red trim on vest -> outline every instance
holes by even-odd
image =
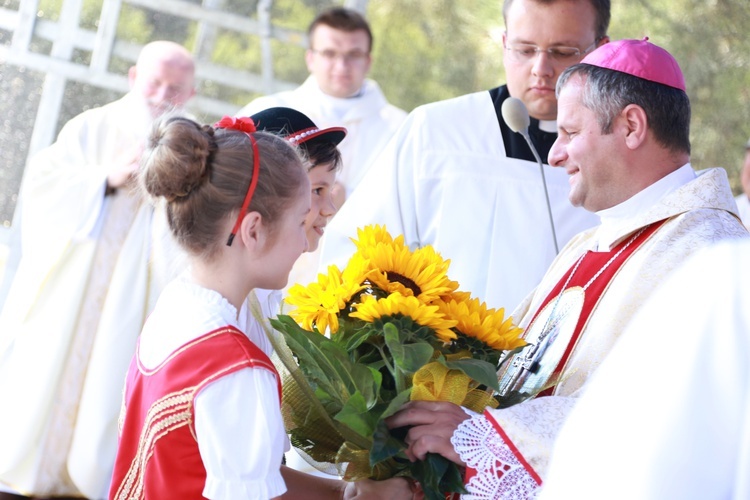
[[[194,400],[198,393],[209,383],[244,368],[255,367],[269,370],[276,376],[278,393],[281,399],[280,378],[268,356],[237,328],[226,326],[205,334],[179,348],[154,370],[147,370],[141,366],[136,353],[131,362],[127,379],[125,401],[127,410],[124,414],[109,498],[201,498],[206,478],[206,472],[199,451],[194,429]]]

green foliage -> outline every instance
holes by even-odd
[[[260,73],[261,69],[261,62],[259,57],[260,51],[260,38],[249,36],[238,37],[235,32],[222,30],[218,33],[212,56],[212,62],[235,69],[248,71],[254,73]]]
[[[499,392],[499,388],[497,374],[493,365],[483,360],[470,358],[465,358],[452,361],[444,361],[445,366],[450,369],[459,370],[486,387],[489,387]]]
[[[407,335],[403,331],[399,331],[392,323],[387,323],[383,329],[383,335],[387,346],[397,369],[406,374],[413,374],[420,368],[429,362],[433,355],[435,348],[426,342],[406,343]]]
[[[59,1],[53,0],[40,0],[38,5],[38,9],[37,11],[39,16],[51,21],[57,21],[59,18],[61,5]],[[7,5],[0,5],[6,8],[13,8],[17,9],[19,6]]]
[[[153,25],[149,24],[147,14],[142,9],[125,4],[123,4],[120,13],[117,30],[119,38],[135,43],[144,44],[154,40]],[[181,43],[185,42],[181,40],[175,40]]]
[[[463,485],[463,479],[457,465],[443,457],[433,453],[428,453],[423,461],[418,461],[414,467],[414,478],[423,486],[426,500],[444,500],[445,496],[439,492],[450,492],[467,493]]]
[[[633,0],[614,2],[610,32],[612,39],[648,37],[673,52],[685,74],[693,111],[691,139],[693,144],[692,163],[698,169],[722,165],[728,172],[734,188],[739,191],[739,171],[744,155],[744,145],[750,135],[750,39],[750,11],[745,0]],[[419,105],[493,87],[505,82],[500,38],[503,28],[502,1],[470,0],[372,0],[367,3],[367,14],[374,36],[373,66],[369,76],[377,80],[392,103],[408,111]],[[289,42],[272,41],[275,78],[299,84],[308,76],[304,58],[307,26],[321,9],[343,2],[331,0],[275,0],[270,8],[273,26],[293,31]],[[261,70],[260,42],[258,38],[230,31],[220,32],[210,62],[257,73]],[[141,44],[165,35],[164,24],[175,24],[172,16],[155,16],[153,11],[123,3],[118,28],[118,38]],[[206,82],[200,92],[242,106],[256,95]],[[80,23],[83,29],[96,30],[104,0],[84,0]],[[256,19],[258,1],[226,0],[224,10]],[[169,32],[172,40],[188,44],[195,38],[195,22],[178,26]],[[62,0],[39,0],[40,17],[53,20],[59,19]],[[114,71],[124,70],[117,63],[113,62]],[[12,7],[17,2],[5,2]]]
[[[84,0],[81,15],[81,26],[90,29],[96,29],[104,0]],[[125,36],[131,36],[132,34],[128,31]],[[140,31],[143,27],[142,25],[139,29],[133,31]],[[134,26],[130,27],[134,29]]]
[[[461,476],[456,465],[436,455],[430,455],[426,461],[413,464],[405,456],[406,445],[399,433],[391,433],[383,420],[397,411],[410,399],[413,375],[416,371],[436,359],[451,369],[459,370],[480,384],[497,389],[498,384],[494,365],[486,360],[467,358],[446,360],[445,356],[469,356],[470,352],[455,353],[449,344],[443,344],[429,328],[421,326],[406,316],[383,317],[372,323],[341,316],[339,330],[329,338],[316,331],[303,330],[290,316],[281,315],[271,321],[272,326],[283,333],[287,346],[295,358],[305,380],[286,381],[284,386],[286,406],[290,406],[294,421],[292,434],[296,444],[314,456],[323,456],[337,441],[329,437],[339,435],[355,443],[359,449],[369,450],[369,469],[388,476],[408,475],[422,482],[427,498],[440,498],[440,492],[461,491]],[[287,399],[288,392],[299,390],[314,394],[314,400],[295,408],[291,400],[301,401],[295,395]],[[336,421],[325,433],[325,442],[317,442],[323,420]],[[309,409],[308,405],[318,405],[328,417],[324,419],[316,412]]]
[[[491,35],[501,23],[501,2],[434,0],[386,0],[368,3],[368,15],[374,35],[373,66],[370,75],[378,81],[391,102],[407,110],[411,110],[418,105],[493,87],[501,83],[500,56],[501,50],[493,41]]]
[[[335,2],[313,2],[318,5],[312,5],[311,2],[302,2],[298,0],[278,0],[273,2],[272,11],[272,15],[275,25],[281,27],[288,29],[297,30],[304,33],[319,11],[331,6],[335,5]]]
[[[295,82],[302,82],[308,75],[307,67],[305,63],[305,49],[299,46],[284,44],[275,41],[271,43],[274,56],[274,76],[278,79]]]
[[[384,420],[381,420],[376,426],[373,435],[373,444],[370,453],[370,464],[373,465],[397,456],[404,448],[404,443],[402,439],[398,439],[388,428]],[[401,401],[399,406],[408,401],[408,395],[405,400]]]
[[[359,434],[364,436],[368,436],[372,435],[378,420],[379,416],[369,412],[370,407],[362,394],[357,391],[347,399],[341,411],[336,414],[334,418],[343,423]]]
[[[613,39],[649,37],[651,41],[666,48],[674,55],[684,72],[692,109],[691,137],[692,147],[691,163],[698,169],[720,166],[727,170],[735,192],[740,192],[739,173],[744,156],[744,145],[750,135],[750,64],[750,38],[746,36],[750,28],[750,10],[745,0],[637,0],[626,2],[615,2],[610,32]]]

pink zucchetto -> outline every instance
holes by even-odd
[[[582,63],[622,72],[643,79],[686,91],[684,76],[677,62],[671,54],[664,49],[649,42],[647,36],[642,40],[628,39],[607,43],[599,47],[587,55],[581,62]]]

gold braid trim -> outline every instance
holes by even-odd
[[[153,454],[154,447],[158,439],[175,429],[189,424],[192,418],[191,406],[193,395],[194,387],[190,387],[179,392],[167,395],[155,402],[149,410],[142,429],[137,452],[126,475],[115,496],[116,499],[123,499],[144,498],[144,472],[146,465]]]

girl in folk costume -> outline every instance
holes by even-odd
[[[165,199],[168,224],[177,242],[189,256],[190,268],[165,288],[144,327],[126,380],[118,450],[109,498],[275,498],[285,494],[310,498],[363,498],[374,495],[376,488],[382,497],[411,498],[410,486],[404,479],[351,483],[308,476],[280,465],[288,444],[280,411],[280,380],[269,358],[272,350],[268,341],[251,327],[245,299],[254,287],[277,289],[285,286],[292,264],[307,247],[304,222],[310,208],[310,184],[298,154],[290,143],[274,135],[256,131],[253,120],[225,118],[214,126],[202,126],[188,119],[173,117],[158,124],[152,133],[141,171],[142,185],[151,196]]]

